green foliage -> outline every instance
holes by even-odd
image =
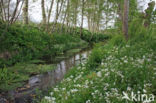
[[[110,36],[105,34],[99,33],[91,33],[91,32],[87,30],[83,30],[82,37],[81,38],[86,41],[88,42],[95,43],[102,41],[104,41],[110,38]]]
[[[91,55],[89,57],[87,64],[87,68],[91,69],[92,70],[93,70],[99,66],[101,64],[103,56],[103,52],[101,51],[102,49],[98,46],[100,45],[96,45],[96,46],[92,51]]]
[[[154,94],[156,90],[156,79],[155,72],[156,74],[155,56],[156,54],[154,45],[156,45],[155,39],[155,35],[152,35],[155,33],[155,29],[149,30],[146,29],[144,35],[139,34],[130,38],[129,42],[125,42],[121,35],[116,36],[110,41],[106,45],[101,44],[96,46],[93,50],[87,62],[87,65],[81,68],[80,66],[74,68],[69,71],[61,83],[52,89],[48,96],[42,99],[41,103],[49,103],[53,102],[62,103],[84,103],[88,102],[99,103],[108,103],[106,102],[115,103],[124,103],[128,101],[128,103],[134,103],[131,101],[122,99],[123,95],[123,92],[128,93],[129,97],[133,91],[135,95],[139,93],[142,94]],[[123,43],[122,45],[119,43]]]
[[[9,66],[16,63],[17,62],[23,62],[44,57],[53,57],[57,55],[61,54],[66,51],[70,49],[77,48],[83,48],[85,45],[85,48],[88,44],[88,43],[80,39],[80,37],[66,34],[49,34],[40,30],[36,27],[34,25],[26,26],[22,26],[21,24],[17,24],[10,26],[6,29],[6,25],[4,24],[3,23],[0,27],[0,31],[1,33],[0,35],[1,39],[0,46],[1,44],[0,50],[0,54],[3,54],[8,53],[9,57],[7,58],[0,58],[0,67],[3,67],[4,65]]]
[[[23,85],[23,82],[21,81],[24,81],[28,79],[28,76],[26,75],[22,75],[15,72],[11,72],[6,68],[2,68],[4,69],[0,69],[0,90],[3,91],[10,90],[14,89]]]
[[[28,63],[23,63],[21,64],[17,64],[14,66],[6,68],[0,69],[0,91],[7,91],[16,89],[18,87],[22,87],[24,85],[25,81],[26,81],[33,75],[34,75],[47,72],[48,71],[50,71],[56,68],[56,66],[54,65],[39,65]],[[30,61],[34,63],[36,61]],[[36,60],[37,62],[39,61],[37,60]]]

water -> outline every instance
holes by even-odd
[[[14,98],[13,102],[18,103],[27,103],[32,101],[33,94],[35,94],[37,88],[44,91],[48,89],[49,87],[53,87],[54,86],[61,81],[64,77],[64,76],[69,70],[70,69],[74,66],[75,66],[85,61],[88,57],[91,51],[90,50],[86,50],[84,51],[80,51],[82,52],[78,53],[75,55],[67,59],[60,61],[62,62],[57,63],[57,68],[55,70],[42,74],[31,77],[26,85],[23,88],[25,89],[19,88],[18,90],[14,91],[10,91],[9,94],[10,95]]]

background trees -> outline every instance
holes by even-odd
[[[4,22],[7,22],[9,24],[13,24],[19,17],[21,13],[24,1],[20,0],[17,0],[13,2],[13,0],[0,0],[0,20]]]
[[[23,13],[23,22],[24,24],[28,24],[28,10],[29,4],[28,6],[29,0],[25,0],[24,2]]]
[[[138,0],[130,0],[132,1],[124,0],[79,0],[81,1],[75,0],[34,0],[35,2],[39,2],[42,19],[41,23],[43,28],[47,31],[50,32],[75,32],[75,34],[78,30],[80,35],[82,35],[83,28],[87,28],[90,31],[95,33],[105,31],[109,29],[117,29],[117,27],[120,34],[123,31],[127,40],[128,36],[128,22],[130,22],[134,20],[139,14],[138,5],[139,4]],[[20,12],[23,7],[23,16],[22,14],[23,22],[24,24],[28,24],[29,19],[31,20],[28,15],[30,8],[29,10],[30,4],[29,6],[30,1],[28,0],[0,0],[0,17],[1,21],[6,22],[10,24],[14,23],[19,17],[21,13]],[[154,22],[155,16],[154,17],[154,12],[152,12],[154,8],[154,2],[150,4],[149,3],[149,7],[145,12],[144,18],[146,18],[144,25],[149,25],[149,22]]]

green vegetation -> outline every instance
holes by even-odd
[[[39,74],[50,71],[56,68],[56,66],[51,64],[52,65],[44,65],[40,64],[40,65],[29,63],[20,63],[18,64],[14,65],[16,66],[6,68],[0,69],[0,91],[7,91],[16,89],[18,87],[23,87],[23,86],[27,80],[29,80],[30,77],[34,75]]]
[[[79,38],[64,34],[60,35],[50,35],[45,32],[39,30],[38,28],[18,25],[8,27],[8,29],[9,30],[5,31],[5,27],[3,24],[0,28],[1,36],[4,32],[4,35],[1,42],[0,41],[1,48],[0,46],[2,56],[6,54],[8,58],[2,59],[0,61],[0,66],[3,67],[4,65],[9,66],[16,63],[17,62],[22,62],[40,58],[44,56],[55,56],[62,53],[63,52],[73,48],[77,48],[81,46],[82,45],[87,45],[87,43]]]
[[[151,29],[154,27],[148,29],[141,27],[136,30],[133,34],[128,42],[125,41],[121,35],[117,35],[112,38],[107,44],[97,44],[94,48],[86,64],[81,68],[81,66],[75,67],[72,69],[70,71],[62,82],[50,91],[49,95],[42,99],[41,103],[50,103],[54,102],[59,103],[97,103],[125,103],[127,100],[121,98],[124,97],[123,92],[127,93],[131,100],[131,93],[138,94],[138,92],[141,94],[148,94],[147,100],[151,97],[148,95],[155,93],[156,89],[156,67],[155,63],[156,57],[156,42],[155,29]],[[128,103],[132,103],[134,101],[128,100]],[[146,97],[143,99],[146,100]]]
[[[155,103],[156,101],[154,97],[156,94],[156,20],[155,0],[150,0],[150,2],[138,2],[138,0],[49,0],[1,0],[0,3],[0,77],[0,102],[16,102],[16,98],[10,98],[10,91],[14,90],[22,94],[27,97],[36,97],[34,101],[29,100],[26,102],[57,103],[151,103]],[[80,63],[80,65],[74,67],[66,74],[64,79],[53,88],[50,89],[49,92],[44,93],[45,85],[39,91],[40,88],[34,86],[29,89],[38,90],[35,95],[25,93],[26,89],[23,94],[19,90],[31,87],[27,83],[32,76],[47,72],[56,69],[56,64],[61,63],[58,65],[60,71],[55,80],[58,81],[63,77],[65,72],[61,71],[71,66],[71,62],[75,64]],[[87,48],[93,48],[89,58],[85,59],[89,52],[85,55],[73,55],[77,53],[82,52]],[[37,20],[35,11],[37,11],[37,15],[41,16],[39,23],[40,24],[34,23],[33,18]],[[20,96],[19,97],[20,101],[23,102]],[[148,4],[148,8],[144,7]],[[77,62],[73,62],[74,58]],[[59,71],[55,71],[57,75]],[[62,74],[61,78],[57,78]],[[75,57],[70,59],[71,56]],[[5,96],[8,100],[5,100]],[[29,98],[23,98],[27,100]]]
[[[80,36],[78,35],[58,34],[49,34],[40,30],[36,27],[32,26],[22,26],[18,24],[11,26],[9,26],[7,29],[5,23],[4,25],[0,25],[0,30],[2,38],[2,39],[0,43],[1,47],[0,48],[0,56],[5,58],[0,58],[0,66],[1,68],[5,66],[10,66],[16,63],[17,62],[23,62],[35,59],[39,59],[43,57],[54,57],[67,51],[71,49],[80,48],[78,49],[85,48],[89,45],[88,44],[87,42],[96,42],[100,40],[103,40],[108,39],[108,36],[102,36],[105,38],[101,38],[102,33],[99,37],[97,36],[96,35],[97,39],[95,40],[91,40],[89,41],[85,39],[84,40],[80,39]],[[89,31],[88,34],[87,38],[92,38],[92,35]],[[93,37],[95,35],[94,33]]]
[[[51,65],[46,65],[46,62],[50,62],[53,61],[57,62],[62,60],[63,59],[68,58],[74,54],[79,52],[83,49],[88,47],[89,43],[86,39],[86,41],[81,39],[80,35],[64,34],[59,34],[53,33],[55,34],[49,34],[43,31],[42,31],[37,27],[33,25],[25,26],[24,26],[20,24],[15,24],[8,27],[4,24],[0,25],[0,33],[1,39],[0,46],[0,69],[0,75],[1,73],[0,82],[0,90],[2,91],[6,91],[10,90],[15,89],[18,87],[22,87],[25,81],[26,81],[33,75],[42,73],[46,72],[55,68],[55,66]],[[88,38],[92,38],[91,32],[88,32]],[[91,39],[90,43],[97,42]],[[105,39],[109,38],[106,36],[103,36],[106,37]],[[37,65],[39,64],[44,64],[42,65]]]

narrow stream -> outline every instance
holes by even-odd
[[[42,74],[34,76],[29,79],[28,84],[24,87],[22,87],[27,89],[20,89],[15,91],[11,91],[10,90],[9,95],[14,98],[13,102],[18,103],[31,103],[32,101],[33,94],[35,93],[36,89],[42,90],[45,91],[50,87],[53,87],[54,86],[61,81],[64,77],[64,76],[68,71],[70,69],[74,66],[78,65],[79,63],[80,65],[80,61],[83,62],[87,59],[91,51],[92,50],[84,50],[86,51],[82,51],[67,59],[60,61],[62,62],[57,63],[57,68],[55,70]],[[80,60],[84,59],[83,60],[83,61]]]

